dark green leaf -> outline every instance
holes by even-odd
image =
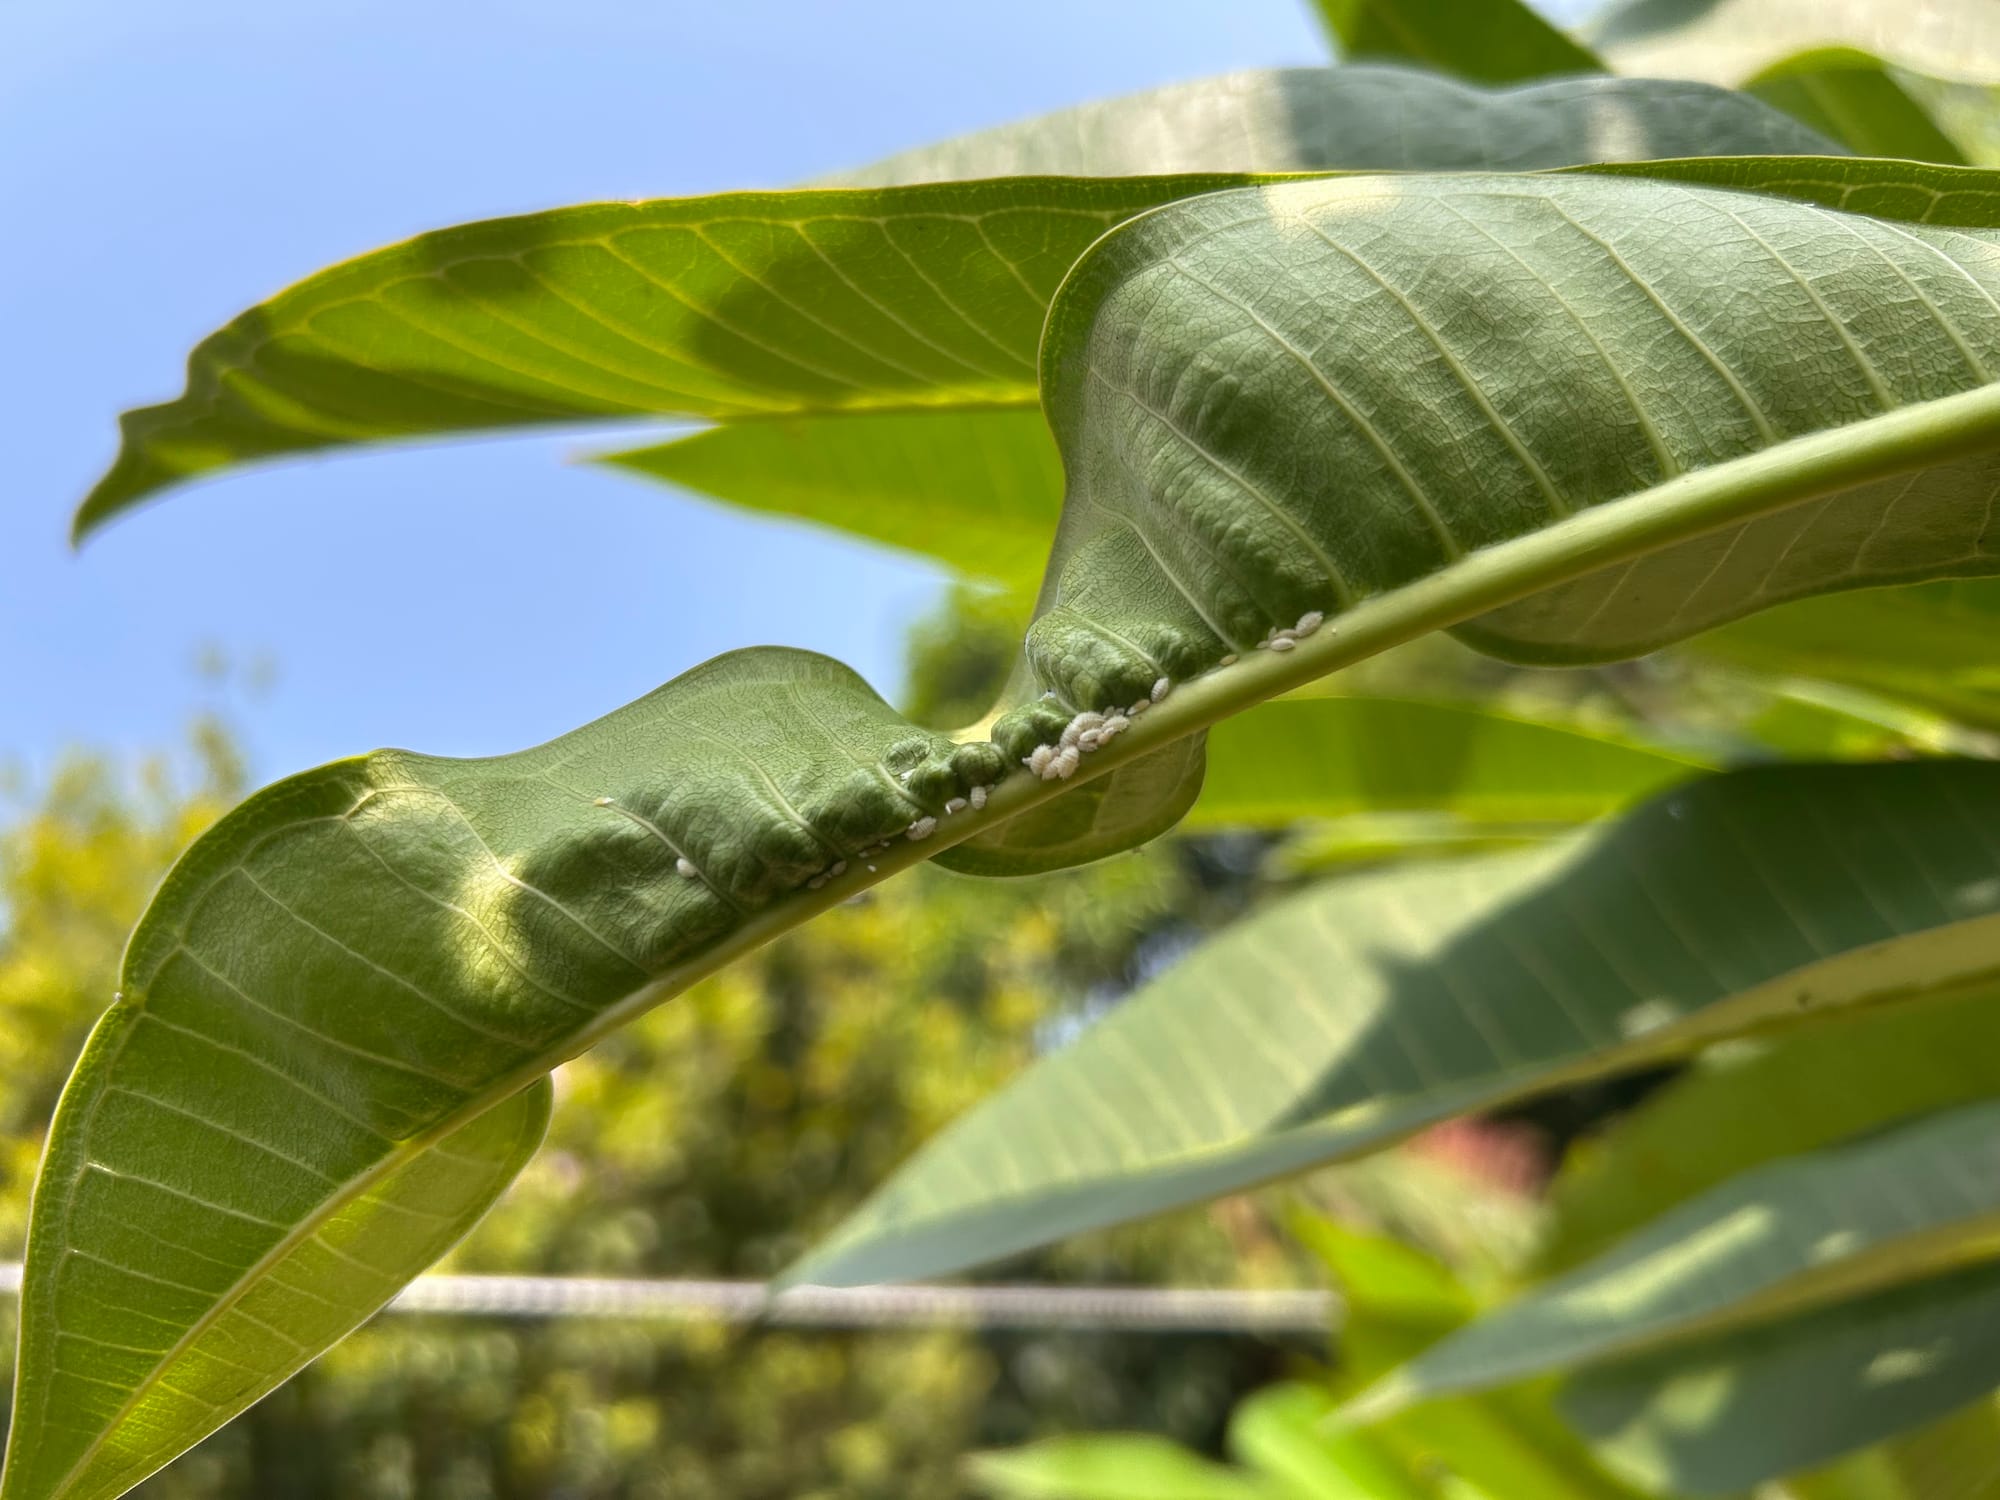
[[[1421,865],[1333,883],[1272,907],[1209,944],[938,1137],[791,1274],[800,1281],[863,1283],[935,1276],[1085,1229],[1135,1218],[1379,1147],[1442,1117],[1685,1053],[1715,1039],[1824,1012],[1977,981],[1997,965],[1989,946],[2000,904],[1988,819],[2000,814],[2000,767],[1973,762],[1887,766],[1770,768],[1729,774],[1673,792],[1577,847],[1456,865]]]
[[[1703,1496],[1740,1492],[1775,1477],[1819,1464],[1947,1414],[2000,1383],[2000,1268],[1985,1266],[1591,1371],[1565,1387],[1561,1409],[1607,1460],[1637,1482],[1670,1493]]]
[[[1605,66],[1589,49],[1547,21],[1521,0],[1317,0],[1318,10],[1337,46],[1346,58],[1400,61],[1486,83],[1520,82],[1555,74],[1600,73]]]

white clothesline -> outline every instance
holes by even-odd
[[[1025,1285],[973,1286],[797,1287],[772,1298],[764,1282],[481,1275],[430,1275],[414,1280],[390,1305],[389,1311],[529,1318],[604,1317],[683,1321],[705,1320],[843,1328],[964,1326],[994,1328],[1083,1328],[1133,1332],[1322,1333],[1329,1330],[1340,1306],[1333,1292],[1317,1290],[1172,1289]],[[17,1293],[20,1285],[21,1265],[0,1262],[0,1295]]]

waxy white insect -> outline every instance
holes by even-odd
[[[1104,723],[1097,732],[1100,746],[1107,743],[1131,726],[1131,720],[1122,713],[1113,713],[1107,717]]]
[[[988,788],[984,785],[972,787],[969,798],[971,806],[976,812],[985,809],[988,796]]]
[[[1294,629],[1295,636],[1304,637],[1313,634],[1324,622],[1324,614],[1319,611],[1310,611],[1300,617]]]
[[[1225,667],[1234,665],[1239,659],[1236,653],[1229,653],[1220,658],[1218,666]]]
[[[1289,634],[1275,635],[1269,642],[1269,649],[1276,652],[1287,652],[1296,648],[1297,640]]]
[[[599,797],[594,800],[594,805],[601,808],[608,807],[613,805],[613,799],[606,797]]]
[[[1057,752],[1055,747],[1047,745],[1037,745],[1022,762],[1036,776],[1047,779],[1049,767]]]
[[[676,870],[684,878],[695,879],[699,878],[699,872],[696,866],[684,856],[679,856],[676,861]]]
[[[837,877],[844,873],[848,867],[847,861],[843,859],[835,863],[827,872],[830,877]]]
[[[1168,677],[1162,676],[1155,681],[1150,692],[1150,702],[1157,703],[1166,698],[1171,690],[1172,684]]]
[[[929,816],[925,816],[914,821],[907,827],[906,834],[911,841],[917,841],[929,837],[937,828],[937,818]]]
[[[1125,712],[1131,717],[1135,718],[1146,712],[1152,705],[1150,699],[1141,698],[1128,707]]]
[[[967,799],[963,797],[954,797],[945,803],[943,810],[946,816],[954,815],[963,810],[969,805]]]
[[[1061,779],[1067,779],[1074,774],[1080,764],[1081,752],[1077,747],[1071,746],[1060,751],[1052,763],[1053,775]]]
[[[827,883],[829,876],[823,873],[812,877],[807,882],[808,889],[817,890],[823,888]]]

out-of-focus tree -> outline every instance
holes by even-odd
[[[1172,845],[1081,871],[994,886],[926,868],[743,961],[563,1068],[551,1136],[536,1162],[454,1257],[453,1269],[526,1273],[763,1278],[780,1270],[932,1134],[1241,902],[1253,863]],[[1254,1340],[1071,1333],[859,1332],[580,1320],[541,1321],[385,1316],[141,1489],[155,1500],[403,1500],[600,1500],[788,1500],[959,1495],[965,1453],[1082,1427],[1139,1427],[1212,1449],[1237,1398],[1285,1368],[1285,1352]],[[105,758],[69,758],[0,839],[0,1035],[21,1040],[0,1080],[5,1176],[0,1185],[0,1256],[18,1256],[41,1128],[90,1020],[104,1008],[128,927],[175,853],[232,800],[239,778],[227,739],[206,730],[194,789],[161,762],[131,778]],[[1239,1201],[1072,1242],[1012,1267],[1024,1279],[1228,1284],[1294,1280],[1298,1270],[1264,1210]],[[910,697],[921,704],[987,691],[982,610],[961,599],[915,636]]]

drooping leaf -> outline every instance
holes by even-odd
[[[1061,833],[1061,858],[1096,857],[1149,834],[1192,800],[1205,727],[1392,644],[1482,614],[1481,635],[1523,653],[1608,655],[1683,635],[1766,602],[1879,579],[1979,572],[2000,429],[2000,388],[1982,387],[1981,350],[2000,349],[1987,280],[2000,253],[1978,233],[1884,223],[1680,183],[1580,176],[1339,179],[1207,194],[1125,224],[1070,270],[1043,339],[1041,391],[1069,476],[1063,519],[1011,702],[959,743],[905,724],[845,668],[806,653],[759,649],[718,659],[626,710],[521,756],[460,763],[389,751],[308,773],[253,797],[189,852],[135,934],[121,1000],[73,1086],[54,1148],[63,1161],[165,1145],[137,1092],[163,1072],[145,1013],[304,1075],[358,1119],[354,1130],[304,1133],[300,1106],[242,1095],[243,1152],[171,1159],[211,1203],[254,1189],[296,1234],[626,1018],[752,946],[934,850],[990,866],[1049,854],[1008,827],[1139,761],[1183,771]],[[37,1199],[22,1380],[31,1403],[53,1378],[63,1299],[85,1251],[123,1226],[79,1210],[78,1185],[50,1175]],[[1014,769],[1108,708],[1125,724],[1114,740],[1040,778]],[[1966,958],[1936,935],[1896,950],[1912,983],[1938,983]],[[235,1280],[171,1314],[186,1329],[212,1325],[245,1295]],[[61,1479],[35,1463],[0,1481],[5,1500],[57,1500]],[[1943,912],[1914,895],[1903,916],[1959,932],[1978,904]],[[264,1252],[243,1241],[224,1268],[249,1277]],[[156,1440],[191,1443],[204,1429],[192,1419]],[[1494,1091],[1483,1062],[1462,1101]],[[268,1165],[247,1141],[283,1151],[292,1168]],[[1633,572],[1654,551],[1679,569]]]
[[[431,233],[325,271],[251,309],[194,350],[183,397],[127,414],[120,457],[76,517],[79,536],[170,483],[260,458],[358,443],[623,417],[742,417],[1035,403],[1035,351],[1047,303],[1071,263],[1109,226],[1157,204],[1224,186],[1249,171],[1478,166],[1529,168],[1637,156],[1820,149],[1816,134],[1755,100],[1694,84],[1600,79],[1490,94],[1387,69],[1251,73],[1096,105],[892,160],[843,187],[594,205],[498,220]],[[1052,182],[937,180],[1028,173],[1181,175]]]
[[[1576,847],[1453,865],[1422,865],[1332,883],[1276,905],[1214,940],[933,1141],[791,1275],[802,1282],[863,1283],[939,1275],[1085,1229],[1135,1218],[1378,1147],[1437,1120],[1566,1083],[1684,1054],[1717,1037],[1968,981],[1996,967],[1985,947],[2000,901],[1986,810],[2000,810],[2000,767],[1971,762],[1755,769],[1713,778],[1671,793]]]
[[[1605,66],[1589,49],[1518,0],[1317,0],[1317,10],[1344,57],[1408,62],[1443,73],[1488,83],[1513,83],[1559,74],[1602,73]]]
[[[37,1230],[27,1256],[19,1379],[4,1469],[7,1493],[116,1497],[266,1393],[359,1325],[472,1228],[533,1154],[548,1123],[551,1089],[543,1078],[396,1167],[354,1180],[309,1218],[293,1218],[290,1206],[320,1188],[309,1150],[294,1156],[272,1137],[272,1121],[289,1115],[294,1139],[324,1140],[368,1131],[353,1104],[297,1056],[238,1046],[142,1008],[116,1009],[94,1037],[86,1068],[116,1072],[114,1121],[80,1134],[73,1111],[99,1107],[107,1095],[82,1071],[66,1093],[38,1195],[61,1198],[77,1232]],[[135,1052],[149,1060],[137,1069],[124,1063]]]
[[[1778,61],[1747,80],[1743,88],[1863,156],[1964,164],[1966,155],[1878,57],[1850,48],[1819,48]]]
[[[1462,825],[1560,825],[1588,822],[1708,768],[1697,758],[1570,726],[1518,718],[1476,705],[1366,697],[1313,697],[1272,702],[1217,726],[1209,735],[1209,764],[1200,799],[1187,817],[1187,827],[1272,826],[1362,812],[1417,809],[1448,814]]]
[[[1990,1391],[2000,1379],[2000,1268],[1987,1265],[1603,1367],[1568,1382],[1559,1400],[1562,1411],[1610,1465],[1654,1491],[1693,1496],[1736,1494],[1783,1474],[1809,1468],[1939,1417]]]
[[[120,457],[77,515],[79,535],[170,483],[251,459],[370,441],[638,416],[765,416],[933,405],[1033,404],[1037,342],[1047,301],[1073,261],[1106,228],[1144,208],[1230,181],[1212,176],[1148,180],[997,182],[867,190],[733,194],[565,209],[434,232],[321,272],[244,314],[195,349],[182,398],[127,414]]]
[[[1374,1419],[1438,1395],[1488,1389],[1543,1374],[1586,1369],[1611,1360],[1942,1274],[1991,1258],[2000,1248],[2000,1106],[1990,1101],[1930,1115],[1873,1138],[1774,1162],[1741,1174],[1655,1220],[1605,1254],[1518,1297],[1430,1348],[1348,1408],[1354,1420]]]
[[[1721,1184],[1736,1173],[1776,1158],[1811,1151],[1933,1110],[2000,1097],[2000,993],[1977,989],[1967,994],[1853,1015],[1743,1051],[1710,1058],[1647,1100],[1567,1161],[1553,1188],[1554,1215],[1540,1264],[1548,1272],[1571,1267],[1602,1253],[1659,1213]]]

